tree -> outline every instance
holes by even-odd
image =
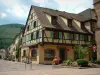
[[[77,53],[78,60],[79,59],[84,59],[88,52],[88,47],[83,47],[80,45],[76,46],[75,45],[74,49]]]

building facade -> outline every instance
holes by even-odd
[[[6,57],[7,52],[6,51],[5,49],[0,49],[0,59],[5,59]]]
[[[21,49],[22,37],[22,33],[18,33],[15,37],[11,45],[8,47],[9,55],[10,60],[19,61],[21,60],[20,56],[21,58]]]
[[[31,7],[27,20],[24,31],[22,40],[21,53],[21,61],[23,62],[29,60],[27,61],[32,61],[32,63],[39,64],[51,64],[53,59],[55,56],[60,57],[62,61],[65,60],[75,60],[77,56],[76,52],[75,54],[74,46],[79,45],[90,48],[91,46],[95,44],[94,31],[94,30],[96,23],[96,19],[95,14],[93,9],[89,9],[82,12],[78,14],[66,13],[68,12],[61,11],[45,8],[35,6],[31,6]],[[87,60],[91,60],[92,56],[92,52],[88,53],[87,52],[86,58]],[[85,17],[87,12],[88,12],[89,16]],[[92,14],[89,13],[91,12]]]
[[[97,47],[97,59],[100,60],[100,39],[99,41],[100,37],[100,0],[94,0],[94,6],[98,20],[96,29],[95,34]]]

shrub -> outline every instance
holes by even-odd
[[[82,67],[87,67],[88,65],[88,61],[83,59],[78,59],[77,62],[78,65]]]
[[[95,63],[96,64],[100,64],[100,60],[96,60]]]
[[[63,61],[63,64],[67,65],[71,65],[72,63],[72,61],[70,60],[67,60]]]

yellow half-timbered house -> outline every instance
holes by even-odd
[[[21,61],[31,60],[33,62],[31,63],[40,64],[51,64],[54,57],[55,56],[60,57],[62,61],[70,59],[70,60],[74,60],[76,59],[76,55],[74,49],[72,48],[76,45],[80,45],[85,47],[89,47],[95,44],[94,39],[94,31],[96,23],[96,19],[95,17],[94,10],[92,9],[88,9],[78,14],[74,14],[63,11],[60,11],[52,9],[44,8],[35,6],[31,6],[31,7],[27,20],[25,27],[22,41],[21,56]],[[86,56],[88,60],[91,58],[91,54],[87,54],[87,56]],[[88,12],[92,12],[93,14],[94,15],[90,14],[87,16],[84,14]]]

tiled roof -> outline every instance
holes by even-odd
[[[75,19],[81,22],[83,22],[85,20],[84,17],[78,14],[74,14],[62,11],[60,11],[52,9],[45,8],[34,6],[32,6],[32,7],[35,11],[39,19],[42,23],[42,26],[50,28],[53,28],[65,30],[78,32],[87,33],[85,32],[80,28],[73,22],[72,25],[73,23],[73,29],[69,28],[64,22],[61,18],[61,16],[67,19],[67,18],[70,19]],[[57,16],[58,17],[57,24],[56,26],[55,24],[55,26],[51,24],[47,18],[45,13],[49,14],[50,15]]]
[[[73,28],[69,28],[61,18],[62,17],[66,18],[67,19],[74,19],[81,22],[83,22],[87,19],[84,17],[82,16],[84,15],[69,13],[64,11],[60,11],[52,9],[40,7],[34,6],[32,4],[31,9],[35,9],[33,10],[35,11],[37,16],[40,21],[42,26],[47,28],[51,28],[63,30],[71,31],[85,33],[90,33],[89,30],[85,31],[83,30],[77,25],[76,24],[73,20],[72,24]],[[57,16],[58,17],[57,21],[57,25],[52,25],[49,21],[46,16],[46,14],[53,15],[53,16]]]
[[[85,10],[80,13],[79,14],[83,16],[85,21],[88,20],[92,19],[97,20],[96,17],[95,13],[94,15],[95,11],[95,10],[90,8]]]

